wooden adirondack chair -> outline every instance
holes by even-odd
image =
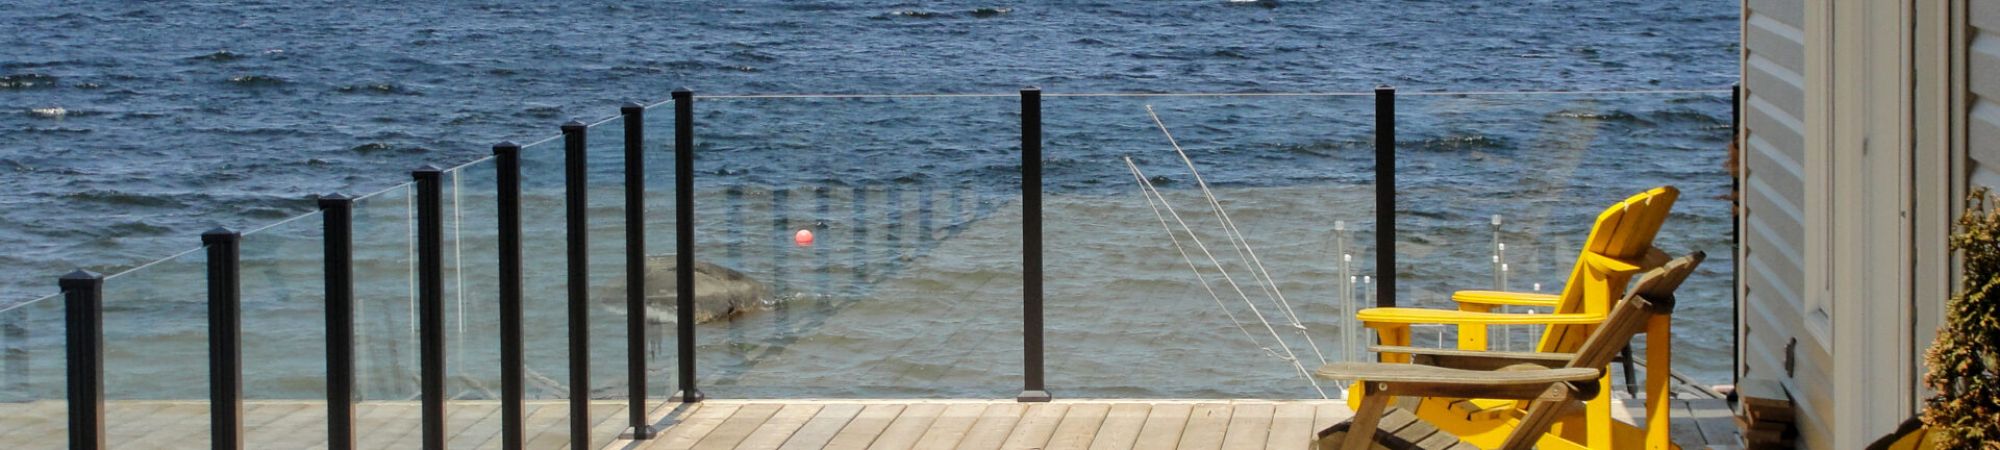
[[[1516,419],[1498,449],[1525,449],[1538,444],[1541,448],[1568,448],[1572,445],[1564,439],[1548,439],[1551,430],[1577,403],[1609,396],[1600,382],[1617,352],[1643,328],[1656,341],[1666,330],[1675,301],[1673,292],[1705,257],[1700,251],[1673,260],[1647,274],[1590,333],[1574,354],[1495,352],[1439,351],[1417,354],[1418,363],[1334,363],[1321,367],[1315,374],[1324,378],[1354,380],[1367,391],[1353,419],[1319,432],[1315,447],[1320,450],[1389,448],[1454,449],[1480,449],[1433,425],[1409,411],[1388,406],[1392,397],[1477,397],[1527,401],[1526,414]],[[1658,442],[1647,442],[1649,448],[1671,448],[1666,439],[1668,397],[1648,397],[1647,430],[1658,431]]]
[[[1548,326],[1535,351],[1559,354],[1574,353],[1607,316],[1613,303],[1624,296],[1625,287],[1634,275],[1665,262],[1667,256],[1651,245],[1679,194],[1673,186],[1662,186],[1636,194],[1602,212],[1593,226],[1563,291],[1557,295],[1492,291],[1460,291],[1453,294],[1458,311],[1411,308],[1370,308],[1357,312],[1358,321],[1377,330],[1385,362],[1408,362],[1415,349],[1408,347],[1412,323],[1457,325],[1459,351],[1486,351],[1488,326],[1523,324]],[[1483,448],[1498,445],[1512,429],[1511,424],[1526,412],[1522,403],[1493,397],[1449,398],[1424,398],[1415,409],[1417,415]],[[1588,402],[1583,414],[1568,414],[1557,429],[1586,449],[1634,448],[1643,435],[1635,428],[1612,420],[1609,395]],[[1660,345],[1649,345],[1646,360],[1651,373],[1667,374],[1669,348],[1663,338]],[[1489,312],[1496,305],[1553,307],[1553,314],[1506,314]],[[1610,388],[1608,371],[1599,382],[1599,389]],[[1365,392],[1356,391],[1350,398],[1365,398]]]

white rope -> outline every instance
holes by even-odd
[[[1212,298],[1218,306],[1251,344],[1283,360],[1283,356],[1268,347],[1258,343],[1254,337],[1248,332],[1247,328],[1223,302],[1208,281],[1202,274],[1181,243],[1176,234],[1160,211],[1159,205],[1155,200],[1156,190],[1131,161],[1128,156],[1125,161],[1141,188],[1142,193],[1146,198],[1156,217],[1189,267],[1195,274],[1204,289]]]
[[[1233,248],[1238,252],[1239,259],[1249,261],[1252,266],[1253,279],[1264,292],[1267,298],[1278,304],[1291,322],[1291,326],[1306,340],[1323,365],[1327,363],[1326,358],[1281,292],[1250,244],[1230,218],[1188,156],[1150,105],[1146,105],[1146,110],[1195,179],[1204,196],[1211,206]]]
[[[1150,190],[1166,210],[1189,236],[1191,240],[1204,255],[1215,265],[1225,281],[1269,332],[1285,354],[1281,359],[1288,361],[1293,365],[1299,375],[1306,379],[1323,398],[1328,398],[1309,370],[1305,369],[1303,364],[1282,337],[1229,274],[1220,262],[1171,206],[1162,194],[1145,179],[1143,173],[1126,157],[1127,165],[1141,181],[1141,185]]]

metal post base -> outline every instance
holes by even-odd
[[[629,429],[625,432],[619,435],[619,439],[628,440],[647,440],[658,436],[658,430],[650,425]]]
[[[697,403],[705,400],[705,396],[699,389],[691,392],[685,391],[677,391],[671,398],[672,401],[684,403]]]
[[[1051,394],[1044,390],[1029,390],[1023,392],[1017,396],[1017,402],[1028,403],[1043,403],[1050,402],[1052,398]]]

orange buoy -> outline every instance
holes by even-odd
[[[801,246],[809,246],[813,244],[814,240],[814,235],[809,229],[801,229],[795,234],[794,239],[796,245]]]

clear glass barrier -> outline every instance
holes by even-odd
[[[1372,271],[1373,176],[1369,97],[1335,96],[1271,97],[1191,96],[1053,97],[1045,99],[1045,216],[1048,388],[1060,397],[1227,398],[1313,398],[1340,395],[1336,385],[1306,378],[1301,372],[1357,352],[1346,325],[1354,305],[1369,305],[1358,280]],[[1163,124],[1185,152],[1185,160],[1161,128]],[[1223,221],[1208,192],[1229,220]]]
[[[0,442],[8,442],[23,448],[61,448],[65,446],[66,414],[66,338],[64,334],[63,298],[59,293],[0,311]]]
[[[564,179],[564,141],[558,138],[525,145],[521,152],[521,207],[523,282],[524,394],[530,401],[527,413],[528,435],[546,431],[567,436],[568,409],[559,400],[569,398],[567,245]]]
[[[1636,193],[1661,185],[1675,185],[1681,193],[1653,245],[1676,256],[1698,249],[1709,255],[1700,272],[1680,288],[1676,325],[1675,369],[1707,381],[1726,383],[1732,343],[1729,330],[1731,247],[1730,176],[1725,169],[1730,135],[1729,95],[1721,93],[1508,95],[1402,95],[1398,101],[1399,250],[1403,273],[1400,304],[1451,309],[1450,292],[1467,289],[1497,289],[1555,294],[1561,292],[1596,216],[1608,207]],[[1538,338],[1538,327],[1494,327],[1490,348],[1530,350]],[[1437,334],[1415,332],[1417,345],[1455,346],[1456,331],[1439,329]],[[1516,312],[1548,312],[1546,308],[1508,308]]]
[[[192,447],[209,445],[209,399],[207,263],[206,250],[197,249],[106,278],[103,295],[103,353],[106,423],[123,423],[130,426],[107,427],[107,444],[113,448],[145,446],[164,441]],[[188,236],[190,243],[199,243],[198,236]]]
[[[696,298],[701,387],[719,397],[1011,397],[1020,391],[1021,358],[1019,152],[1018,102],[1012,97],[945,98],[702,99],[696,106],[697,280],[716,292]]]
[[[355,390],[359,399],[355,411],[357,429],[371,431],[357,434],[359,446],[366,448],[395,448],[394,444],[407,441],[417,432],[416,405],[420,392],[418,335],[416,314],[415,195],[413,183],[404,184],[356,199],[353,214],[353,264],[355,335]]]
[[[325,433],[300,433],[300,429],[325,429],[326,349],[323,214],[315,212],[245,233],[239,246],[242,388],[245,403],[242,419],[246,442],[293,442],[285,437],[317,441],[325,440]]]

